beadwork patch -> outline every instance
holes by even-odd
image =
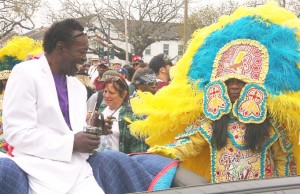
[[[216,81],[208,84],[204,89],[204,105],[203,103],[204,109],[204,113],[206,117],[212,120],[216,120],[220,119],[222,115],[228,114],[231,110],[231,103],[224,83],[220,81]]]
[[[266,119],[267,111],[266,107],[267,95],[266,90],[264,87],[257,84],[247,84],[243,89],[241,92],[240,98],[234,103],[233,108],[233,114],[237,117],[240,122],[245,123],[261,123]]]
[[[231,42],[222,47],[218,53],[214,62],[212,75],[211,77],[211,81],[219,80],[224,81],[231,78],[236,78],[244,81],[248,83],[252,83],[263,84],[265,80],[266,75],[268,71],[269,56],[266,47],[257,41],[248,39],[239,39]]]

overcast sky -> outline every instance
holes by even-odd
[[[221,3],[219,2],[225,2],[228,0],[188,0],[189,4],[189,10],[196,9],[204,5],[211,4],[217,5]],[[40,8],[39,12],[35,15],[35,19],[34,19],[37,28],[43,26],[47,26],[50,25],[46,23],[46,18],[47,14],[46,13],[47,9],[45,8]],[[61,4],[59,0],[42,0],[44,7],[46,4],[50,6],[54,9],[59,9],[61,6]],[[82,2],[87,1],[85,2],[90,2],[93,0],[79,0]],[[246,1],[248,0],[234,0],[238,2]]]

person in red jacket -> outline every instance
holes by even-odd
[[[95,86],[96,87],[96,91],[99,91],[104,89],[104,80],[102,78],[103,73],[107,71],[108,69],[109,71],[109,63],[105,60],[100,60],[100,64],[97,67],[98,74],[99,74],[93,82],[93,83]]]

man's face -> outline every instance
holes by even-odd
[[[237,79],[230,79],[225,82],[227,86],[228,94],[231,101],[233,103],[239,98],[241,90],[244,88],[245,84],[245,82],[243,82]]]
[[[145,92],[149,92],[153,94],[155,94],[157,90],[157,83],[155,82],[156,83],[152,83],[141,85],[141,91]]]
[[[139,90],[143,92],[149,92],[153,94],[155,94],[157,91],[157,83],[155,82],[151,83],[143,84],[138,84],[137,86],[137,90]]]
[[[116,62],[113,66],[113,69],[116,70],[120,69],[121,68],[121,64],[117,63]]]
[[[133,63],[132,65],[135,71],[139,68],[139,63],[135,62],[137,63]]]
[[[125,81],[126,79],[126,74],[120,73],[119,72],[119,76],[123,78]]]
[[[97,66],[97,70],[100,77],[102,77],[103,73],[109,69],[108,67],[103,64],[101,64]]]
[[[83,34],[83,35],[77,37],[70,42],[65,45],[64,49],[63,56],[60,66],[60,71],[65,74],[71,76],[75,76],[78,71],[77,64],[83,64],[87,59],[86,55],[88,48],[88,39],[87,35]],[[76,36],[78,34],[83,33],[80,31],[74,31],[72,36]]]
[[[97,66],[101,63],[100,62],[99,60],[92,60],[93,66]]]
[[[83,67],[84,69],[89,70],[90,66],[89,64],[84,64]]]
[[[164,66],[163,65],[163,70],[164,68],[163,73],[165,73],[169,78],[170,80],[170,70],[172,66],[173,65],[168,64]]]

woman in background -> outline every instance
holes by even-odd
[[[98,151],[114,150],[126,153],[138,152],[142,152],[146,151],[148,147],[142,139],[138,139],[130,134],[129,128],[125,118],[129,118],[131,119],[134,117],[131,106],[129,102],[129,91],[128,86],[123,78],[118,75],[113,76],[109,75],[105,78],[104,86],[103,99],[105,103],[102,103],[99,108],[98,112],[103,114],[104,119],[112,119],[112,134],[106,135],[101,136],[101,141]]]

